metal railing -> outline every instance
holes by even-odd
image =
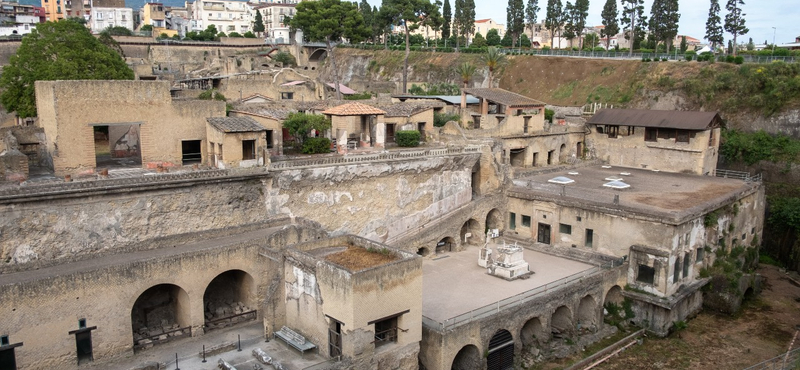
[[[603,271],[603,266],[599,267],[594,267],[535,288],[516,295],[482,307],[475,309],[463,314],[441,321],[434,320],[423,315],[422,320],[423,324],[429,328],[442,332],[453,329],[459,326],[484,318],[497,314],[505,310],[521,305],[530,300],[551,292],[559,290],[573,283],[596,275]]]
[[[742,180],[748,182],[762,182],[762,174],[760,173],[751,176],[748,172],[720,169],[716,169],[716,177],[729,178]]]
[[[744,369],[745,370],[793,370],[800,369],[800,347],[770,359]]]
[[[257,310],[253,310],[237,314],[236,314],[212,320],[207,320],[204,325],[206,330],[212,330],[221,328],[229,326],[235,323],[254,320],[257,318]],[[225,326],[218,325],[225,323]]]
[[[472,145],[459,148],[444,148],[402,151],[395,151],[373,154],[346,156],[334,156],[306,159],[297,159],[279,160],[273,161],[270,165],[271,170],[295,169],[299,168],[319,166],[344,165],[386,161],[433,157],[452,155],[458,155],[480,153],[481,147],[477,145]]]

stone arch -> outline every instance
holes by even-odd
[[[455,357],[451,366],[451,370],[466,370],[481,369],[481,355],[479,349],[474,345],[470,344],[461,348]]]
[[[573,322],[572,313],[570,309],[566,306],[559,306],[554,312],[551,319],[551,331],[554,336],[561,337],[571,334],[573,327]]]
[[[541,321],[537,316],[528,320],[523,326],[520,333],[520,338],[524,347],[536,346],[549,340],[549,336],[541,323]]]
[[[255,313],[240,316],[242,314],[256,310],[256,286],[255,281],[251,275],[241,270],[229,270],[219,274],[210,282],[205,290],[203,297],[204,317],[207,330],[229,326],[237,322],[256,319]]]
[[[188,328],[191,324],[190,320],[190,306],[188,293],[182,288],[173,284],[159,284],[149,288],[139,295],[131,308],[131,323],[134,348],[144,348],[159,343],[159,339],[153,339],[179,328],[186,328],[185,330],[191,332]]]
[[[503,214],[496,208],[491,210],[487,213],[485,225],[485,230],[494,229],[503,229]]]
[[[460,242],[466,245],[480,245],[484,238],[482,237],[484,233],[481,229],[480,225],[478,221],[470,217],[463,225],[461,229],[460,236]],[[470,234],[469,238],[466,234]]]
[[[591,328],[597,325],[597,315],[596,300],[590,295],[586,295],[580,300],[577,312],[577,326],[579,330],[583,330]]]
[[[512,334],[508,331],[504,329],[498,329],[490,340],[488,346],[486,359],[487,363],[487,370],[500,370],[513,369],[514,361],[514,342]]]
[[[443,238],[437,243],[435,248],[436,254],[452,251],[457,247],[456,241],[452,237],[448,236]]]
[[[567,150],[566,145],[565,143],[562,143],[559,148],[559,162],[562,163],[566,163],[569,157],[569,154]]]
[[[619,285],[615,285],[610,288],[607,292],[605,296],[604,303],[604,307],[610,303],[612,303],[621,306],[624,300],[622,293],[622,289]]]
[[[315,49],[309,56],[309,62],[318,62],[322,60],[327,56],[327,52],[326,49]]]
[[[430,253],[429,249],[426,247],[419,247],[417,251],[417,255],[424,256],[428,256]]]

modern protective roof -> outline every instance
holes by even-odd
[[[434,99],[443,101],[449,104],[456,105],[460,105],[461,101],[461,95],[432,95],[428,96],[424,95],[393,95],[393,98],[404,99]],[[466,104],[477,104],[481,101],[473,96],[467,95],[466,98]]]
[[[340,89],[340,92],[345,95],[351,95],[356,93],[356,91],[340,83],[339,85]],[[334,83],[326,83],[327,86],[333,89],[335,89],[335,87]]]
[[[602,109],[586,122],[595,125],[614,125],[644,127],[665,128],[669,128],[691,130],[704,130],[716,127],[722,122],[717,112],[683,111],[651,110],[621,109]]]
[[[330,108],[322,112],[323,114],[341,116],[366,115],[383,115],[387,113],[382,110],[372,106],[365,104],[357,102],[352,102],[354,103],[349,103]]]
[[[207,119],[208,123],[218,130],[225,133],[242,132],[251,132],[266,131],[266,129],[253,119],[249,117],[211,117]]]
[[[409,117],[413,115],[433,108],[434,107],[422,104],[418,104],[407,102],[402,102],[382,107],[385,111],[385,117]]]
[[[307,81],[301,80],[294,80],[296,81],[291,81],[281,84],[281,86],[293,86],[302,84],[306,82]]]
[[[509,107],[540,107],[545,105],[545,103],[531,98],[499,88],[473,88],[469,89],[463,89],[466,93],[475,97],[488,100],[505,105]]]

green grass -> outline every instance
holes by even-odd
[[[560,86],[554,91],[553,96],[554,99],[565,99],[572,96],[575,88],[579,81],[572,81],[572,82]]]

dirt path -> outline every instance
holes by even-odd
[[[761,265],[758,272],[764,276],[766,283],[761,295],[746,303],[744,310],[734,317],[704,312],[688,322],[688,328],[667,338],[647,338],[642,346],[635,346],[595,368],[604,370],[641,369],[724,369],[739,370],[784,353],[787,349],[795,330],[795,325],[800,324],[800,287],[791,282],[788,277],[773,266]],[[798,339],[792,348],[799,348],[800,344]]]

